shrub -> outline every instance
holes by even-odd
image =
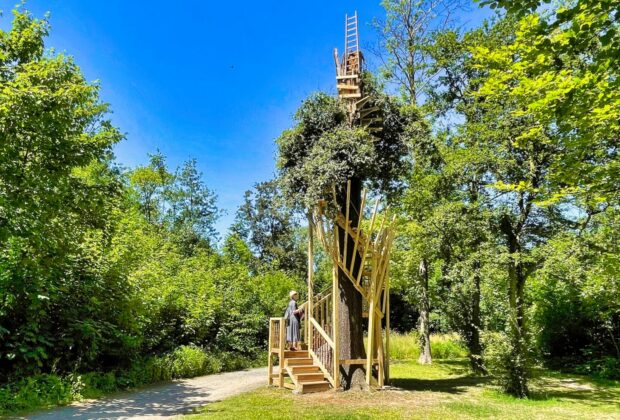
[[[591,375],[597,378],[615,380],[620,380],[620,358],[612,357],[607,356],[607,357],[593,359],[585,363],[578,365],[575,369],[576,372],[582,374]]]
[[[53,374],[48,374],[32,376],[0,388],[0,415],[45,407],[63,405],[84,398],[97,398],[107,393],[180,378],[187,378],[226,371],[238,370],[257,365],[264,366],[266,362],[265,353],[260,353],[256,360],[251,360],[238,354],[230,353],[209,353],[197,346],[190,345],[179,347],[170,353],[159,356],[155,356],[135,362],[129,370],[110,372],[91,372],[83,374],[71,374],[63,377]]]

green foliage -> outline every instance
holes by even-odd
[[[65,369],[70,360],[82,359],[86,364],[93,362],[101,346],[114,347],[130,337],[131,332],[122,320],[127,295],[118,278],[109,278],[101,267],[103,250],[109,237],[110,213],[118,204],[120,185],[117,172],[109,164],[112,146],[123,137],[106,117],[107,106],[99,101],[99,87],[86,81],[77,65],[64,54],[44,54],[44,38],[48,32],[48,20],[36,20],[29,13],[15,9],[12,29],[0,33],[0,223],[0,376],[4,377],[15,368],[33,374],[54,364]]]
[[[253,191],[246,191],[244,203],[238,209],[234,224],[230,231],[249,244],[255,257],[246,260],[247,264],[252,266],[255,271],[260,271],[272,269],[280,269],[303,279],[306,269],[305,243],[301,243],[300,226],[292,208],[286,205],[280,189],[274,180],[257,184]]]
[[[403,134],[412,114],[404,113],[390,97],[379,93],[371,80],[366,78],[367,94],[374,94],[370,106],[378,106],[383,114],[383,130],[378,137],[373,137],[362,128],[351,128],[347,121],[345,111],[337,99],[322,93],[316,94],[305,100],[295,115],[296,126],[284,132],[277,141],[279,176],[284,194],[293,206],[302,209],[312,208],[319,200],[324,198],[334,185],[346,185],[346,181],[354,178],[368,181],[375,187],[384,192],[389,192],[394,190],[407,166],[404,157],[406,150],[405,140]]]
[[[237,354],[227,353],[209,353],[199,347],[192,345],[188,346],[180,346],[170,353],[137,361],[127,370],[105,372],[91,372],[83,374],[72,373],[65,376],[54,374],[42,374],[30,376],[19,381],[0,387],[0,415],[14,413],[41,408],[68,404],[86,398],[97,398],[109,393],[174,379],[187,378],[256,366],[256,362]]]

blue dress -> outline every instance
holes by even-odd
[[[293,312],[297,310],[297,304],[295,300],[291,299],[289,303],[285,314],[285,318],[287,318],[287,322],[286,339],[289,342],[301,342],[300,329],[300,322],[298,316]]]

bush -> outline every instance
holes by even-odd
[[[597,358],[579,365],[574,369],[578,373],[588,375],[603,379],[620,380],[620,358],[612,357]]]
[[[14,412],[37,407],[41,407],[63,405],[80,398],[80,393],[82,385],[78,378],[72,375],[68,377],[64,378],[54,374],[43,374],[32,376],[0,388],[0,414],[7,412]]]
[[[499,385],[508,393],[515,395],[515,390],[523,389],[524,382],[529,375],[531,364],[533,359],[532,355],[533,351],[530,345],[525,344],[526,352],[520,359],[516,354],[509,335],[504,332],[493,332],[487,331],[482,333],[482,339],[484,351],[483,356],[488,370],[494,377]]]

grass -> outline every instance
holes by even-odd
[[[435,334],[431,335],[431,351],[433,359],[444,359],[463,358],[467,356],[468,352],[466,348],[457,334],[452,333],[450,334]],[[394,333],[390,335],[390,355],[393,360],[417,360],[420,354],[420,337],[416,331],[406,334],[396,334]]]
[[[538,419],[594,418],[599,419],[620,419],[620,381],[594,381],[586,377],[540,370],[531,382],[532,394],[529,400],[520,400],[503,394],[494,386],[489,378],[471,376],[466,359],[438,360],[431,365],[422,366],[411,360],[392,363],[391,370],[393,387],[389,390],[369,392],[329,392],[294,396],[290,391],[266,387],[206,406],[197,414],[189,415],[188,419],[303,419],[458,419],[483,418]]]

